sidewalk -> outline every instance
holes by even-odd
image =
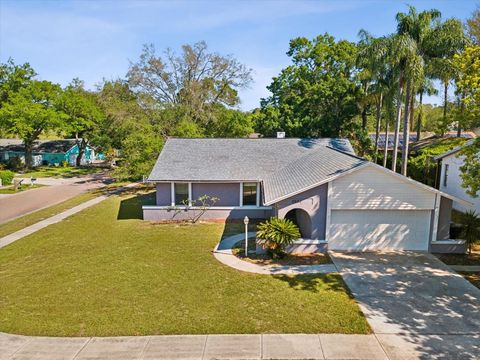
[[[382,346],[374,335],[310,334],[217,335],[140,336],[136,337],[76,338],[30,337],[11,335],[0,333],[0,360],[21,359],[37,360],[70,359],[81,360],[128,359],[330,359],[371,360],[390,359],[383,350]]]

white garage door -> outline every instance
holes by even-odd
[[[348,250],[352,251],[375,250],[428,250],[428,243],[430,228],[430,223],[431,211],[417,210],[332,210],[331,216],[330,235],[328,246],[330,250]]]

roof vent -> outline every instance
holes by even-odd
[[[281,131],[278,131],[277,134],[277,138],[280,139],[281,139],[285,138],[285,132]]]

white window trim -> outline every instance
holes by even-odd
[[[190,182],[186,182],[179,181],[175,182],[171,182],[171,206],[176,206],[178,207],[182,205],[176,205],[175,202],[175,184],[188,184],[188,203],[190,207],[192,204],[192,183]]]
[[[448,182],[448,178],[449,164],[445,164],[444,168],[443,181],[443,186],[446,187],[447,187]]]
[[[243,182],[240,182],[240,188],[239,192],[240,196],[239,201],[239,206],[242,207],[243,207]]]
[[[250,181],[246,182],[240,182],[240,186],[239,195],[240,195],[239,204],[240,207],[251,208],[257,208],[261,207],[260,204],[260,183],[258,182],[253,181]],[[243,189],[244,183],[256,183],[256,205],[243,205]]]
[[[260,184],[261,183],[257,182],[256,193],[256,206],[259,207],[260,205]]]

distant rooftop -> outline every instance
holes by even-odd
[[[62,153],[66,152],[76,145],[76,139],[61,139],[57,140],[39,140],[35,141],[33,148],[33,152],[38,153]],[[7,151],[24,152],[25,148],[22,139],[0,139],[0,151]]]

